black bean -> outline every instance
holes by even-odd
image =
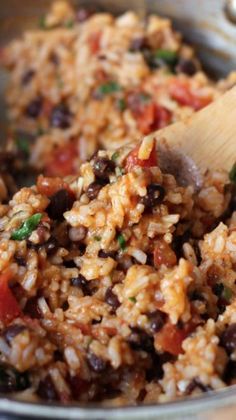
[[[49,58],[52,63],[56,66],[60,64],[60,60],[58,56],[55,52],[52,52]]]
[[[201,265],[200,264],[202,260],[201,253],[199,246],[198,240],[193,240],[192,242],[192,246],[194,250],[197,262],[197,265]]]
[[[198,378],[194,378],[189,384],[186,389],[185,393],[186,395],[190,395],[196,388],[200,389],[203,392],[208,392],[212,390],[212,387],[208,385],[203,384]]]
[[[84,295],[91,295],[91,291],[89,286],[89,282],[85,279],[85,277],[80,274],[78,275],[80,276],[71,279],[71,285],[74,287],[80,288],[82,291]]]
[[[150,328],[153,333],[155,333],[161,330],[164,325],[166,321],[166,314],[159,310],[156,310],[156,311],[148,315],[148,317],[150,321]]]
[[[147,42],[145,38],[143,37],[136,37],[138,38],[134,38],[131,42],[129,50],[131,52],[135,52],[140,51],[146,46]]]
[[[100,251],[99,249],[98,256],[100,258],[104,258],[104,259],[109,257],[115,259],[117,255],[117,252],[115,251],[106,251],[102,249]]]
[[[174,236],[172,244],[172,247],[178,259],[182,257],[183,257],[183,245],[185,242],[189,242],[190,236],[191,238],[191,234],[190,230],[187,229],[182,235],[178,235]]]
[[[51,124],[51,126],[56,128],[65,129],[69,128],[71,124],[71,119],[72,115],[67,105],[62,103],[58,105],[54,107],[54,108],[52,111],[50,120]]]
[[[154,266],[154,257],[153,253],[147,253],[147,258],[146,265]]]
[[[66,189],[62,189],[58,191],[57,191],[54,195],[50,197],[50,203],[46,210],[50,218],[54,220],[61,219],[63,218],[63,213],[71,209],[72,206],[74,202],[74,198]]]
[[[234,361],[229,360],[229,361],[226,366],[223,376],[223,380],[228,384],[233,380],[235,380],[236,376],[236,362]]]
[[[54,361],[64,361],[63,353],[59,350],[58,349],[54,351],[53,358]]]
[[[221,336],[221,341],[220,339],[221,344],[229,353],[235,350],[236,348],[236,323],[232,323],[232,324],[228,326]]]
[[[94,12],[95,11],[84,8],[79,8],[77,12],[76,17],[77,22],[82,23],[84,22],[92,16]]]
[[[17,254],[14,256],[14,259],[17,263],[19,266],[26,266],[26,262],[25,258]]]
[[[63,302],[62,306],[62,310],[65,311],[69,308],[69,305],[67,301]]]
[[[96,157],[93,165],[94,173],[97,178],[102,180],[106,181],[109,179],[109,175],[114,171],[115,167],[115,163],[111,160],[107,159],[109,158]]]
[[[145,205],[146,208],[152,208],[161,203],[162,203],[163,200],[165,195],[165,189],[159,184],[150,184],[147,188],[147,194],[146,196],[141,198],[140,202]]]
[[[56,401],[59,399],[54,385],[49,375],[47,375],[44,379],[39,382],[38,388],[36,392],[39,397],[44,400],[49,401]]]
[[[168,362],[173,361],[174,361],[175,357],[169,353],[167,352],[161,353],[163,354],[157,354],[155,351],[150,354],[151,360],[151,366],[146,372],[146,380],[149,382],[158,379],[162,379],[164,374],[163,365]]]
[[[104,371],[106,369],[107,365],[106,361],[104,361],[104,360],[93,353],[89,353],[87,357],[88,361],[89,364],[92,369],[93,370],[98,373],[100,373]]]
[[[8,327],[3,331],[3,335],[8,344],[11,344],[12,339],[18,335],[19,334],[27,328],[23,325],[16,324]]]
[[[189,298],[190,298],[191,301],[196,301],[196,300],[204,302],[205,300],[206,299],[202,296],[201,292],[200,292],[196,290],[194,290],[191,294]]]
[[[163,67],[163,61],[160,60],[155,57],[155,53],[150,49],[147,47],[148,48],[143,48],[142,51],[143,57],[146,63],[151,70],[153,70],[160,67]]]
[[[64,260],[63,265],[67,268],[73,268],[77,267],[77,266],[74,261],[75,260]]]
[[[98,194],[104,185],[103,183],[96,181],[94,182],[93,182],[89,185],[87,190],[86,193],[89,199],[91,200],[95,199],[98,195]]]
[[[28,117],[35,119],[40,115],[42,109],[43,101],[41,97],[40,97],[31,101],[27,107],[26,106],[25,112]]]
[[[24,390],[30,386],[30,384],[27,372],[23,373],[18,372],[18,371],[13,368],[4,365],[0,365],[0,392],[11,392],[20,391]]]
[[[128,339],[130,346],[133,350],[143,350],[151,354],[154,350],[153,338],[144,331],[139,328],[135,327],[131,328],[132,332]]]
[[[120,305],[120,303],[116,294],[112,291],[112,287],[110,287],[106,290],[105,297],[105,302],[112,307],[112,308],[115,312],[116,310]]]
[[[1,171],[10,170],[12,169],[12,165],[13,165],[16,158],[16,154],[13,152],[2,150],[0,150],[0,163]]]
[[[35,71],[31,69],[27,71],[23,74],[21,81],[22,85],[24,86],[26,85],[31,81],[35,74]]]
[[[180,58],[180,59],[176,68],[177,72],[184,73],[190,76],[192,76],[197,72],[197,68],[195,63],[193,60],[189,59]]]
[[[57,242],[56,238],[52,237],[44,244],[43,243],[43,248],[44,248],[46,252],[49,256],[54,254],[57,250],[59,246],[58,242]]]
[[[221,296],[224,289],[224,287],[223,283],[217,283],[212,286],[212,290],[215,295],[219,297]]]
[[[42,318],[42,314],[39,308],[38,303],[38,299],[37,297],[33,297],[29,299],[28,300],[24,308],[24,314],[28,315],[32,318],[34,319],[38,319]]]

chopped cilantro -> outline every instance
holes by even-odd
[[[119,152],[117,151],[118,152],[114,152],[111,157],[111,160],[115,162],[118,158],[119,156]]]
[[[118,99],[117,103],[117,107],[120,111],[124,111],[126,108],[126,103],[125,99]]]
[[[137,301],[135,297],[130,297],[128,298],[132,303],[136,303]]]
[[[41,127],[38,127],[36,134],[38,136],[44,135],[45,134],[45,130]]]
[[[119,234],[117,238],[120,248],[123,250],[126,248],[126,242],[124,236],[121,234]]]
[[[98,95],[104,96],[107,95],[117,92],[121,90],[121,86],[116,82],[114,81],[110,81],[108,82],[103,84],[98,87],[97,91]]]
[[[157,49],[154,54],[156,59],[159,60],[163,61],[166,64],[172,66],[176,64],[177,62],[178,57],[176,52],[171,50],[163,49]]]
[[[24,152],[23,153],[26,158],[28,158],[30,153],[29,148],[29,142],[27,138],[23,137],[17,137],[15,141],[16,143],[17,148],[20,152]]]
[[[229,178],[231,182],[236,184],[236,162],[235,162],[231,169],[229,173]]]
[[[64,23],[64,27],[70,29],[74,27],[74,23],[76,23],[71,19],[69,20]]]
[[[139,98],[141,103],[146,103],[150,102],[151,98],[152,99],[150,95],[144,92],[140,92],[139,94]]]
[[[11,235],[11,239],[20,241],[25,239],[29,237],[31,234],[37,227],[42,217],[42,215],[41,213],[37,213],[27,219],[21,226],[21,227],[15,230]]]
[[[230,301],[230,300],[232,296],[232,291],[229,287],[225,286],[224,285],[224,289],[222,293],[222,298],[226,300],[226,301]]]
[[[44,15],[39,18],[39,21],[38,25],[40,29],[45,29],[43,30],[47,29],[46,22],[46,18]]]

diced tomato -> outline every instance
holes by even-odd
[[[53,108],[53,103],[50,101],[45,99],[43,102],[42,115],[47,118],[50,116]]]
[[[0,319],[4,324],[8,324],[14,319],[21,314],[21,310],[16,299],[13,294],[9,287],[8,283],[11,278],[11,274],[10,272],[6,272],[0,275]]]
[[[135,166],[138,166],[146,168],[157,166],[157,155],[156,151],[155,146],[153,148],[148,159],[143,160],[138,158],[138,154],[140,146],[138,145],[130,152],[126,159],[125,168],[127,172],[131,171]]]
[[[89,35],[88,39],[88,43],[90,48],[90,50],[92,54],[96,54],[99,51],[100,47],[101,33],[102,35],[101,31],[97,31],[99,32],[95,32]]]
[[[182,353],[183,353],[182,344],[183,340],[187,337],[188,333],[185,329],[180,329],[175,325],[173,325],[169,323],[168,323],[166,324],[165,324],[161,331],[155,334],[154,342],[157,350],[160,350],[168,352],[174,355],[178,355]]]
[[[163,128],[170,123],[171,118],[171,114],[168,110],[163,107],[152,102],[152,103],[146,105],[136,117],[139,130],[145,135],[150,133],[155,130],[157,130]]]
[[[202,96],[195,94],[191,91],[190,84],[186,81],[176,79],[171,82],[169,90],[170,94],[174,100],[175,100],[181,105],[192,107],[195,111],[202,109],[212,101],[212,97],[208,95],[209,96]]]
[[[150,129],[154,121],[155,117],[155,107],[153,102],[150,103],[140,108],[139,112],[135,114],[134,115],[137,121],[137,125],[139,130],[145,135],[150,133]]]
[[[45,174],[48,176],[54,177],[59,176],[66,176],[75,173],[74,164],[74,160],[77,155],[77,152],[75,143],[70,143],[66,145],[59,148],[55,151],[53,156],[51,160],[47,165],[45,169]]]
[[[58,191],[62,189],[66,189],[68,192],[73,193],[70,188],[68,184],[58,177],[50,178],[52,177],[45,177],[42,175],[40,175],[37,180],[37,187],[40,194],[45,195],[48,197],[50,197]]]
[[[175,253],[167,243],[163,240],[158,240],[155,242],[154,255],[154,264],[156,268],[158,268],[163,264],[167,266],[168,267],[172,267],[177,263],[177,259]]]

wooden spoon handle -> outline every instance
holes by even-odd
[[[229,171],[236,160],[236,87],[234,87],[207,107],[191,116],[187,121],[176,123],[154,133],[156,139],[158,144],[164,142],[170,148],[176,148],[192,158],[202,173],[207,169],[213,170],[221,168]]]

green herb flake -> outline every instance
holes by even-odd
[[[114,152],[111,157],[111,160],[115,162],[117,161],[115,160],[117,160],[119,156],[119,152],[117,151],[118,152]]]
[[[157,49],[154,54],[156,59],[157,59],[171,66],[173,66],[177,63],[178,57],[177,53],[175,51],[164,49]]]
[[[46,17],[44,15],[40,17],[38,25],[40,29],[45,30],[47,29],[46,21]]]
[[[14,231],[11,236],[11,239],[20,241],[25,239],[29,237],[31,234],[37,227],[42,218],[42,214],[41,213],[37,213],[27,219],[21,226],[21,227]]]
[[[124,236],[121,234],[119,234],[117,238],[119,245],[122,250],[125,250],[126,246],[126,242]]]
[[[64,83],[60,74],[57,74],[56,78],[57,80],[57,84],[59,89],[63,89],[64,85]]]
[[[99,86],[97,91],[99,95],[103,96],[111,94],[117,92],[121,90],[121,86],[116,82],[115,81],[112,81],[108,82]]]
[[[18,150],[24,154],[26,158],[28,158],[30,153],[29,146],[29,142],[26,138],[22,137],[19,137],[15,139],[15,142]]]
[[[224,289],[222,293],[222,298],[226,300],[227,302],[231,300],[230,299],[232,298],[232,291],[229,287],[225,286],[224,285]]]
[[[44,135],[45,134],[45,130],[41,127],[38,127],[36,134],[38,136]]]
[[[141,92],[139,95],[140,102],[144,104],[145,103],[149,103],[151,100],[152,99],[150,95],[144,92]]]
[[[101,241],[102,238],[100,236],[96,235],[94,237],[95,242],[96,241]]]
[[[130,297],[128,298],[132,303],[136,303],[137,301],[135,297]]]
[[[232,183],[236,184],[236,162],[235,162],[229,173],[229,178]]]
[[[117,103],[117,107],[120,111],[124,111],[126,108],[127,107],[125,99],[118,99]]]
[[[70,19],[71,20],[66,21],[64,25],[64,27],[68,29],[72,29],[74,26],[74,22],[75,24],[74,20]]]

